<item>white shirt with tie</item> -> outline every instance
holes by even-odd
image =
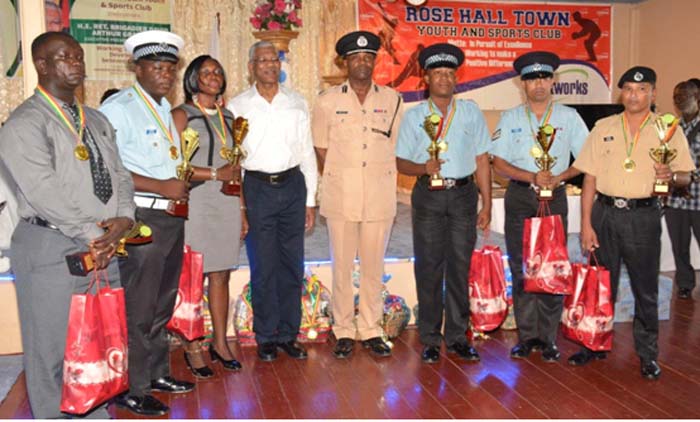
[[[279,173],[299,165],[304,176],[307,189],[306,207],[313,207],[316,203],[315,199],[317,187],[317,167],[311,134],[309,109],[306,100],[298,93],[281,85],[271,103],[261,96],[254,85],[230,100],[227,108],[237,117],[245,117],[248,121],[249,131],[243,142],[243,147],[247,154],[241,165],[244,170],[271,173]]]

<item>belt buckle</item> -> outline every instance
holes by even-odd
[[[628,202],[628,200],[623,198],[614,198],[614,200],[613,204],[615,208],[622,209],[629,209]]]
[[[279,183],[278,180],[279,176],[278,174],[274,174],[269,176],[269,183],[275,185]]]
[[[455,187],[456,185],[456,179],[450,178],[446,178],[445,180],[444,178],[445,184],[445,188],[447,189],[451,189]]]

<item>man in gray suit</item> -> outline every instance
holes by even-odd
[[[86,77],[82,47],[70,35],[60,32],[49,32],[38,36],[32,44],[32,58],[38,74],[39,84],[34,94],[14,111],[0,132],[0,161],[9,176],[7,181],[16,193],[20,220],[13,234],[11,248],[20,318],[27,390],[33,415],[37,418],[61,418],[67,416],[59,411],[63,381],[63,361],[71,294],[85,292],[92,276],[76,276],[69,273],[65,256],[88,250],[98,270],[106,270],[112,286],[119,286],[119,270],[114,255],[119,241],[134,223],[133,181],[119,159],[113,128],[101,113],[78,103],[74,93]],[[109,418],[102,404],[88,413],[88,417]]]

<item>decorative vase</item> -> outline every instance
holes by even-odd
[[[292,40],[297,38],[299,34],[299,31],[287,30],[266,30],[264,31],[257,31],[252,33],[255,38],[263,41],[267,41],[272,43],[279,51],[285,52],[285,53],[289,51],[289,44]]]

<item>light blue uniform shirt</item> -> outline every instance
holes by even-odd
[[[440,153],[440,159],[446,160],[441,167],[440,174],[446,178],[463,178],[474,173],[476,169],[476,156],[489,152],[491,145],[489,133],[483,113],[472,100],[454,100],[456,109],[454,117],[445,138],[448,145],[448,151]],[[427,151],[431,140],[423,128],[424,119],[432,113],[426,100],[417,105],[405,112],[401,123],[396,146],[396,156],[415,163],[424,163],[431,157]],[[433,109],[435,113],[442,116],[440,110],[433,104]],[[449,116],[451,111],[449,108],[446,115]]]
[[[514,108],[504,111],[492,138],[493,144],[491,154],[500,158],[521,169],[535,173],[539,171],[530,150],[536,145],[534,134],[544,122],[545,114],[539,122],[534,114],[530,115],[530,124],[525,106],[522,104]],[[568,169],[571,154],[577,157],[587,137],[589,132],[584,122],[576,110],[570,107],[554,103],[549,123],[557,130],[554,141],[549,152],[550,155],[557,158],[556,162],[551,171],[553,175],[557,175]]]
[[[170,114],[171,106],[164,96],[161,100],[160,106],[141,86],[136,83],[154,107],[166,127],[170,127],[175,146],[178,150],[178,159],[172,160],[170,153],[171,144],[146,105],[133,87],[126,88],[107,99],[100,109],[107,117],[116,130],[116,139],[120,155],[124,165],[127,169],[134,173],[156,179],[163,180],[176,177],[176,166],[181,162],[180,139]],[[155,194],[147,193],[152,196]]]

